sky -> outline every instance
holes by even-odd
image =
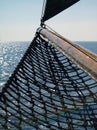
[[[38,27],[40,27],[40,22],[42,11],[43,1],[45,0],[0,0],[0,41],[32,41],[33,38]],[[80,0],[80,1],[71,7],[70,7],[54,17],[46,21],[46,24],[56,31],[57,32],[66,38],[67,38],[73,41],[97,41],[97,0]]]

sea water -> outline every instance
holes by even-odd
[[[1,91],[3,86],[8,79],[11,74],[14,70],[20,60],[28,47],[30,43],[29,41],[27,42],[0,42],[0,91]],[[83,42],[78,41],[76,42],[75,43],[87,49],[96,54],[97,54],[97,41],[93,42],[94,41],[89,42],[91,41],[83,41]]]
[[[1,92],[4,85],[8,79],[11,74],[14,70],[17,65],[25,52],[28,47],[30,43],[31,42],[1,42],[0,45],[0,90]],[[79,41],[75,42],[75,43],[87,49],[96,54],[97,54],[97,42],[89,42],[91,41],[87,42],[86,41],[80,42]]]
[[[1,92],[2,88],[7,80],[8,80],[9,77],[14,70],[18,63],[28,47],[30,42],[0,42],[0,90]]]

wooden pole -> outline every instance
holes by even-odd
[[[76,45],[70,41],[64,38],[59,35],[57,35],[57,34],[50,31],[47,29],[42,28],[38,29],[38,31],[39,33],[50,41],[51,41],[51,43],[67,57],[76,64],[82,69],[86,72],[94,79],[97,81],[97,55],[94,54],[83,48],[80,48],[82,47]]]

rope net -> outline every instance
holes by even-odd
[[[24,55],[13,73],[3,88],[0,94],[0,129],[9,130],[47,130],[97,130],[97,82],[95,81],[75,64],[61,53],[61,52],[54,47],[51,42],[44,38],[39,34],[37,34]]]

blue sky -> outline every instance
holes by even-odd
[[[40,26],[40,22],[41,14],[42,10],[43,0],[0,0],[0,40],[3,41],[30,41],[33,39],[36,29]],[[97,41],[97,0],[80,0],[80,1],[71,7],[62,12],[56,16],[47,21],[46,24],[65,37],[73,41]]]

